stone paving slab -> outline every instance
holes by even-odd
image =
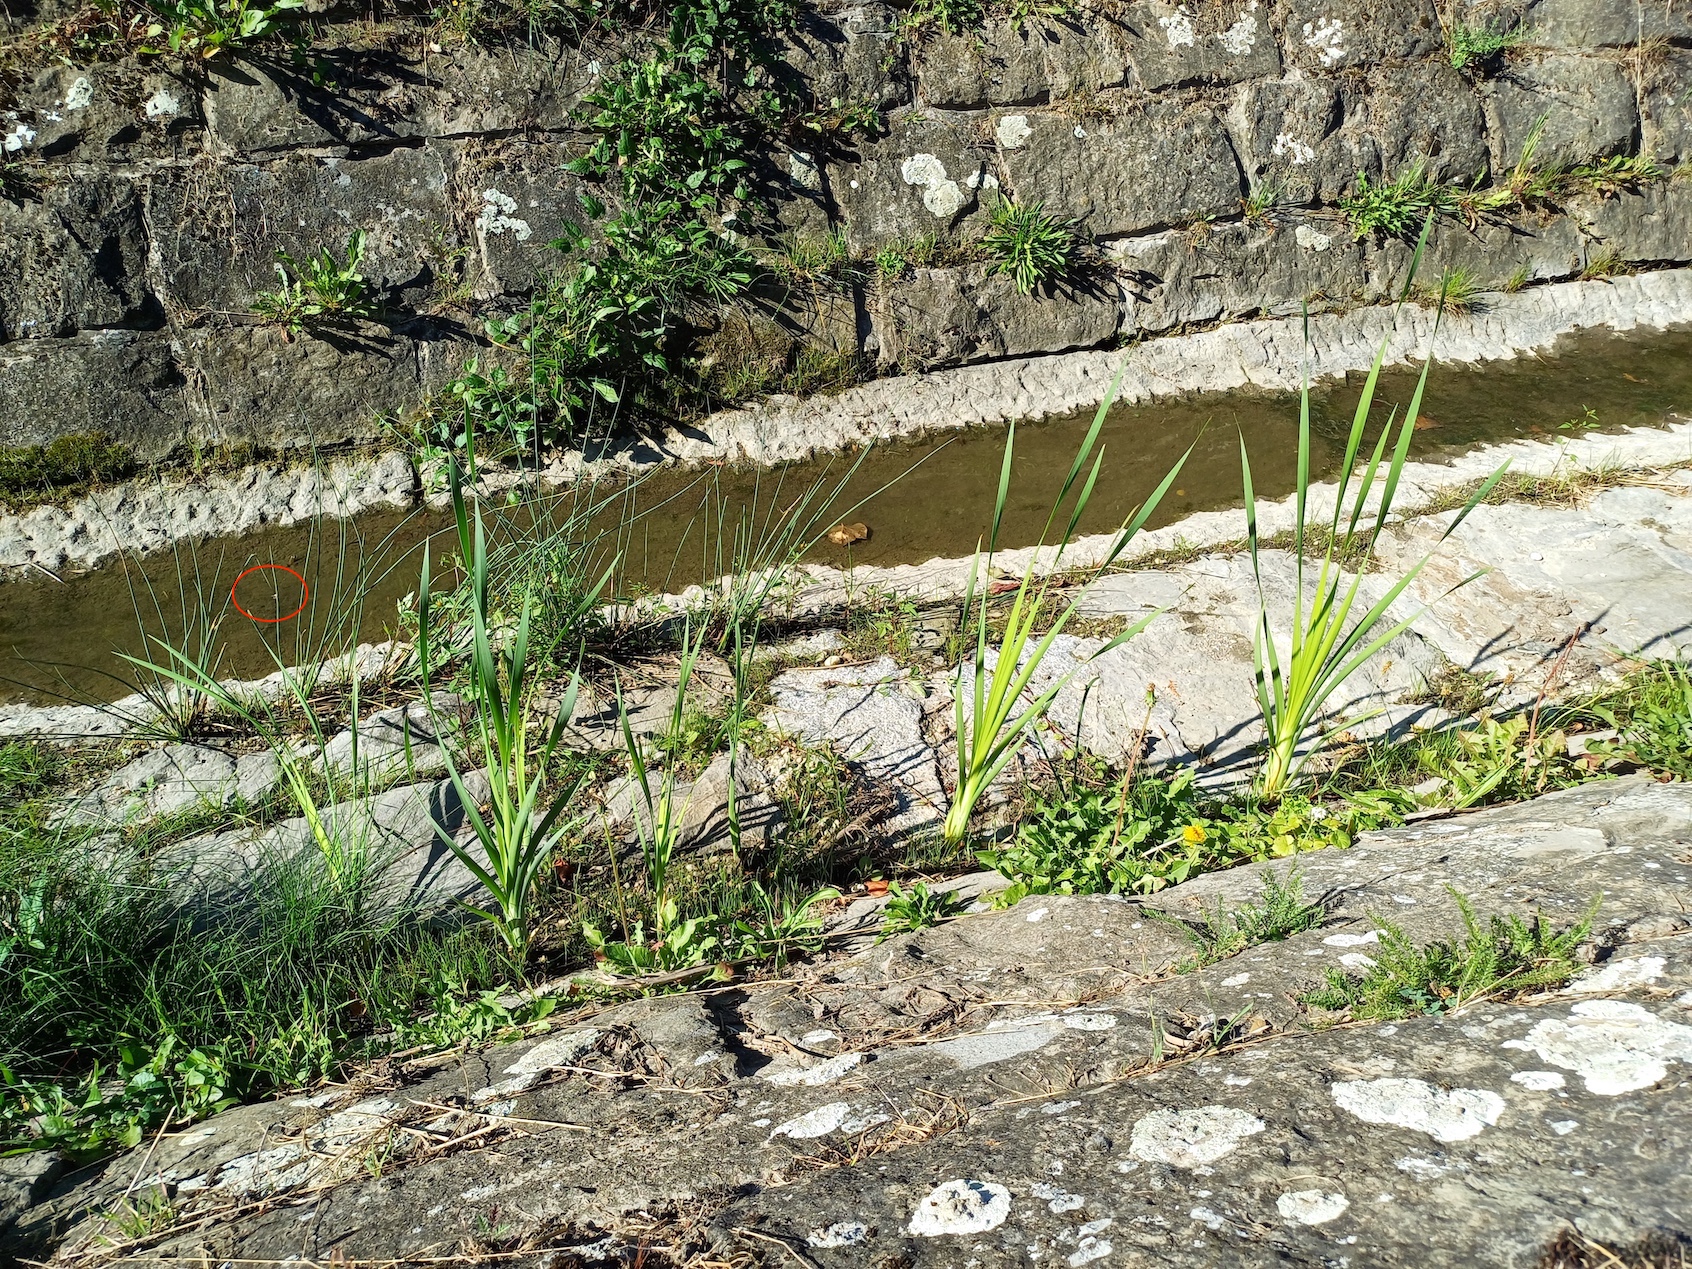
[[[1038,897],[759,980],[560,1015],[547,1035],[449,1056],[382,1082],[240,1108],[54,1184],[50,1198],[25,1212],[13,1238],[86,1246],[109,1229],[98,1216],[137,1185],[166,1185],[186,1223],[153,1239],[145,1256],[222,1260],[442,1255],[495,1224],[591,1264],[624,1264],[644,1242],[772,1267],[801,1255],[816,1266],[1113,1265],[1530,1265],[1558,1230],[1572,1226],[1609,1245],[1683,1225],[1692,1190],[1681,1162],[1692,1134],[1692,789],[1632,778],[1595,783],[1529,803],[1366,836],[1358,846],[1210,875],[1141,902],[1109,897]],[[1451,886],[1469,896],[1479,917],[1540,912],[1558,925],[1603,893],[1588,967],[1567,988],[1517,1001],[1483,1000],[1450,1014],[1325,1029],[1295,1002],[1329,970],[1362,966],[1376,918],[1390,918],[1420,940],[1462,933]],[[1190,972],[1193,945],[1168,918],[1254,896],[1265,872],[1295,867],[1330,907],[1320,927]],[[155,1263],[107,1249],[94,1262]]]

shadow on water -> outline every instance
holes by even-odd
[[[259,675],[317,645],[332,607],[326,596],[358,578],[368,591],[359,618],[363,638],[378,639],[397,627],[399,606],[417,588],[422,542],[433,537],[436,561],[451,549],[449,516],[386,512],[219,539],[60,581],[37,578],[0,586],[0,677],[0,699],[112,698],[128,691],[120,653],[146,650],[136,619],[137,595],[150,630],[180,631],[181,595],[200,590],[223,616],[221,674]],[[652,474],[632,487],[592,491],[608,504],[597,523],[623,554],[622,591],[676,590],[719,571],[720,535],[709,525],[777,511],[817,480],[846,481],[824,528],[845,511],[869,527],[870,537],[848,549],[824,541],[810,554],[825,563],[891,565],[969,554],[987,529],[1002,457],[1003,431],[983,430],[876,447],[851,471],[852,458],[819,459],[775,473],[733,468]],[[1692,406],[1692,331],[1626,337],[1591,331],[1562,341],[1551,357],[1434,368],[1412,452],[1429,459],[1520,436],[1551,438],[1662,423],[1670,412]],[[1293,394],[1239,392],[1117,408],[1104,427],[1105,467],[1081,530],[1107,532],[1128,516],[1196,437],[1194,454],[1153,524],[1239,503],[1238,436],[1245,435],[1261,498],[1281,497],[1294,485],[1297,401]],[[1004,545],[1028,545],[1036,539],[1089,415],[1019,428]],[[257,564],[285,565],[300,572],[315,594],[302,615],[279,623],[254,622],[229,607],[230,589],[241,572]],[[1336,462],[1365,376],[1356,374],[1313,388],[1314,469],[1325,478]],[[299,602],[299,582],[280,570],[265,569],[242,578],[234,597],[254,618],[280,617]],[[1416,371],[1402,368],[1383,373],[1375,410],[1380,421],[1410,399]],[[498,509],[489,508],[489,524],[497,535]]]

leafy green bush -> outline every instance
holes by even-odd
[[[889,884],[883,922],[876,940],[878,944],[897,934],[915,932],[930,928],[959,913],[963,906],[952,891],[931,891],[926,883],[920,882],[907,889],[896,881]]]
[[[675,193],[748,196],[743,177],[749,164],[737,155],[744,143],[730,128],[729,110],[721,95],[687,59],[668,53],[620,63],[585,101],[585,108],[593,111],[587,125],[599,135],[587,152],[566,164],[567,171],[589,178],[617,177],[629,198]]]
[[[137,470],[135,460],[127,448],[112,441],[101,432],[60,437],[44,445],[34,445],[0,450],[0,496],[38,494],[85,484],[122,479]]]
[[[145,38],[149,40],[165,39],[163,47],[143,47],[142,52],[189,52],[209,59],[224,50],[248,45],[274,33],[282,16],[303,8],[305,0],[272,0],[262,7],[253,0],[142,0],[143,6],[159,19],[145,27]]]
[[[905,16],[902,27],[908,38],[919,36],[930,29],[937,28],[950,36],[979,29],[986,19],[986,7],[981,0],[916,0]]]
[[[1040,201],[1022,205],[1007,199],[999,202],[990,213],[989,227],[983,238],[983,246],[995,259],[992,272],[1012,276],[1019,291],[1028,295],[1039,285],[1061,280],[1069,273],[1075,249],[1075,240],[1071,225],[1046,214]]]
[[[1483,998],[1517,995],[1566,982],[1578,967],[1574,952],[1589,934],[1598,905],[1596,901],[1583,920],[1561,931],[1554,931],[1542,915],[1536,914],[1530,923],[1517,915],[1494,916],[1483,926],[1467,899],[1453,891],[1465,924],[1462,939],[1437,941],[1419,948],[1397,926],[1378,922],[1379,946],[1371,952],[1374,962],[1362,975],[1329,969],[1325,986],[1304,996],[1305,1004],[1362,1019],[1395,1019],[1417,1014],[1440,1014]]]
[[[359,320],[371,320],[380,315],[380,307],[366,292],[366,280],[358,271],[364,254],[365,232],[357,229],[349,235],[343,263],[327,247],[301,261],[280,250],[275,268],[280,284],[277,290],[258,293],[253,304],[257,315],[283,325],[295,336],[308,329],[337,327]]]
[[[1195,786],[1192,771],[1183,770],[1171,776],[1136,780],[1128,789],[1063,789],[1036,804],[1008,848],[978,852],[979,859],[1014,882],[1000,899],[1007,905],[1031,894],[1152,893],[1208,871],[1321,848],[1349,846],[1357,833],[1396,823],[1409,801],[1381,793],[1357,795],[1331,806],[1293,794],[1272,805],[1205,798]]]
[[[1591,711],[1619,734],[1614,741],[1592,743],[1591,751],[1615,757],[1650,771],[1670,774],[1682,780],[1692,780],[1692,670],[1677,662],[1665,661],[1636,677],[1627,688],[1593,705]]]
[[[668,346],[689,305],[702,301],[720,303],[742,294],[752,283],[755,266],[745,249],[691,216],[691,204],[667,200],[637,204],[603,224],[603,243],[596,248],[576,225],[549,245],[574,263],[572,268],[543,280],[526,309],[486,324],[487,338],[510,355],[511,367],[472,360],[448,388],[459,406],[459,419],[439,419],[431,443],[449,449],[462,447],[468,435],[489,437],[495,449],[520,454],[542,443],[558,444],[595,429],[594,419],[622,404],[629,385],[649,385],[674,371]],[[588,212],[598,215],[604,208],[593,202]]]

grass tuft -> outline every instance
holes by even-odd
[[[1482,924],[1467,899],[1453,891],[1466,927],[1461,939],[1435,941],[1419,948],[1398,926],[1378,922],[1379,942],[1372,965],[1361,975],[1329,969],[1325,986],[1303,996],[1306,1006],[1368,1020],[1393,1020],[1415,1015],[1447,1013],[1482,999],[1514,998],[1565,983],[1580,967],[1574,954],[1589,935],[1598,904],[1597,900],[1576,925],[1555,931],[1541,913],[1528,920],[1515,915],[1494,916]]]

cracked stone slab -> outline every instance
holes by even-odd
[[[1050,717],[1067,733],[1106,757],[1123,762],[1139,746],[1155,766],[1201,765],[1211,780],[1231,778],[1253,762],[1264,736],[1255,685],[1254,641],[1259,600],[1256,582],[1246,556],[1209,557],[1164,571],[1127,573],[1102,578],[1078,604],[1079,617],[1140,619],[1165,610],[1129,642],[1089,661],[1106,640],[1060,636],[1034,678],[1036,691],[1068,672],[1075,675],[1055,700]],[[1437,647],[1408,631],[1372,657],[1331,696],[1321,718],[1322,727],[1342,726],[1363,737],[1432,721],[1428,707],[1400,704],[1436,674],[1444,662]],[[1261,552],[1264,587],[1279,656],[1286,665],[1296,579],[1294,558],[1285,551]],[[1378,578],[1365,576],[1354,611],[1361,615],[1382,588]]]
[[[897,795],[897,809],[882,827],[888,832],[909,833],[937,826],[944,818],[948,804],[935,752],[924,736],[921,690],[910,674],[887,656],[865,665],[786,671],[771,683],[773,704],[763,717],[770,726],[812,744],[827,744],[860,768],[869,780],[883,784]]]
[[[667,1203],[705,1203],[717,1258],[768,1250],[745,1230],[800,1248],[819,1266],[1088,1264],[1350,1263],[1408,1266],[1528,1263],[1561,1227],[1612,1245],[1674,1223],[1692,1196],[1682,1162],[1692,1131],[1692,923],[1692,788],[1632,778],[1598,782],[1527,803],[1363,836],[1357,845],[1213,874],[1146,899],[1038,896],[771,977],[555,1016],[550,1034],[452,1055],[369,1094],[340,1088],[236,1109],[158,1141],[149,1162],[132,1153],[62,1179],[19,1223],[20,1247],[85,1243],[134,1178],[167,1185],[186,1214],[268,1193],[274,1199],[164,1235],[156,1254],[216,1261],[299,1256],[421,1256],[493,1219],[572,1222],[611,1248]],[[1516,1001],[1480,1000],[1452,1014],[1326,1029],[1309,1026],[1294,1001],[1333,968],[1360,968],[1388,918],[1418,942],[1462,934],[1454,887],[1478,912],[1574,920],[1602,892],[1591,965],[1567,988]],[[1327,909],[1319,927],[1186,973],[1194,946],[1169,919],[1255,899],[1266,871],[1295,868]],[[1209,1039],[1220,1019],[1239,1019],[1248,1039],[1214,1052]],[[415,1143],[473,1134],[493,1149],[420,1150]]]
[[[92,826],[126,826],[203,808],[225,809],[238,802],[255,803],[273,791],[280,781],[280,766],[270,751],[238,755],[204,745],[174,744],[151,750],[110,773],[95,788],[66,806],[59,818],[61,823]]]
[[[1572,639],[1577,644],[1557,683],[1559,690],[1602,681],[1631,655],[1674,656],[1692,644],[1692,487],[1678,476],[1658,484],[1604,489],[1581,507],[1479,506],[1442,546],[1436,540],[1448,517],[1418,520],[1384,535],[1380,553],[1384,569],[1392,576],[1432,549],[1435,555],[1399,604],[1404,616],[1432,603],[1413,627],[1461,667],[1512,678],[1530,700]],[[1445,598],[1439,596],[1479,569],[1485,575]]]

